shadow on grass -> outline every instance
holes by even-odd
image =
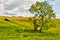
[[[36,30],[28,29],[21,30],[23,29],[17,29],[14,31],[21,33],[40,33],[40,30]],[[42,33],[43,33],[43,32],[42,31]]]
[[[39,30],[35,30],[25,29],[24,32],[33,33],[39,33],[40,31]]]
[[[60,33],[48,32],[42,32],[41,34],[39,30],[35,31],[36,30],[27,29],[23,30],[17,29],[16,32],[21,33],[34,33],[32,34],[39,33],[35,35],[44,36],[58,36],[59,34]]]

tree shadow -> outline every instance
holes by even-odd
[[[40,30],[37,30],[36,31],[31,29],[25,29],[26,30],[16,29],[15,31],[19,33],[39,33],[38,35],[40,35],[40,36],[58,36],[59,35],[59,33],[52,33],[52,32],[42,32],[42,33],[40,33]],[[37,34],[36,35],[37,35]]]
[[[24,32],[33,33],[39,33],[41,31],[37,30],[25,29]]]
[[[14,31],[21,33],[39,33],[40,31],[38,30],[34,31],[36,30],[28,29],[20,30],[22,29],[17,29]]]

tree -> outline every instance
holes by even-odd
[[[34,5],[33,3],[29,9],[30,12],[35,15],[34,18],[34,20],[37,15],[41,20],[40,19],[41,24],[40,22],[41,26],[40,27],[40,32],[42,32],[43,28],[48,28],[46,27],[48,26],[44,27],[46,26],[44,25],[48,23],[47,19],[46,21],[45,18],[52,19],[50,18],[55,18],[55,14],[53,10],[51,5],[45,1],[43,2],[39,2],[37,1]],[[37,26],[35,25],[36,29],[34,30],[37,30]],[[34,23],[36,24],[36,22]]]

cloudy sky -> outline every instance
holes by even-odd
[[[10,15],[19,16],[31,16],[33,14],[30,14],[30,12],[28,10],[31,5],[32,4],[36,2],[37,0],[4,0],[0,0],[0,15],[8,15],[12,16]],[[60,15],[60,0],[53,0],[55,2],[52,2],[52,0],[46,0],[47,1],[53,6],[53,9],[56,13],[56,15],[59,19]],[[44,1],[42,0],[38,0],[39,1]]]

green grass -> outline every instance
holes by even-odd
[[[39,30],[38,31],[35,31],[33,30],[33,26],[31,21],[28,21],[28,18],[25,18],[25,19],[23,18],[21,19],[20,18],[9,18],[10,21],[5,21],[4,18],[0,18],[0,40],[60,40],[60,27],[59,26],[60,26],[60,20],[53,20],[54,22],[56,22],[56,27],[55,28],[52,28],[48,30],[43,32],[43,33],[39,33]],[[27,21],[26,21],[27,20]]]

